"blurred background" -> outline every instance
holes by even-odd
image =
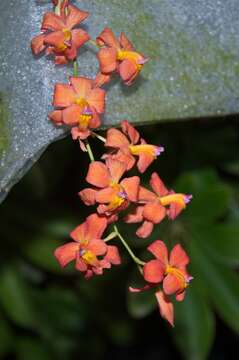
[[[119,244],[124,263],[108,271],[102,276],[87,281],[70,266],[62,272],[53,255],[55,248],[69,240],[68,233],[94,209],[82,205],[76,193],[86,185],[84,178],[87,172],[88,160],[87,155],[81,152],[78,144],[67,138],[51,145],[42,157],[13,189],[0,208],[1,225],[0,278],[0,359],[37,360],[60,360],[80,358],[95,359],[174,359],[198,360],[211,359],[234,359],[238,343],[239,317],[239,129],[238,115],[227,117],[147,126],[138,128],[149,143],[164,145],[165,151],[144,175],[143,182],[147,182],[152,171],[156,170],[167,185],[179,192],[193,193],[194,199],[174,223],[166,220],[156,228],[150,239],[145,240],[135,237],[135,225],[120,224],[121,230],[139,256],[144,256],[147,244],[160,238],[172,244],[180,241],[191,256],[190,272],[194,277],[184,302],[176,304],[176,326],[172,330],[160,316],[152,293],[128,294],[127,287],[137,283],[137,270]],[[92,144],[96,154],[101,155],[105,148],[96,139]]]

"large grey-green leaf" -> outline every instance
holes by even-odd
[[[203,243],[194,233],[194,238],[191,242],[189,248],[192,262],[194,266],[194,271],[197,272],[193,275],[200,277],[202,281],[203,281],[208,292],[209,297],[213,303],[218,313],[226,323],[236,331],[239,332],[239,305],[238,301],[239,295],[239,289],[238,285],[239,279],[238,274],[224,265],[218,262],[210,256],[210,254],[203,245]]]
[[[74,3],[84,10],[90,11],[91,15],[86,22],[89,31],[93,38],[107,25],[113,28],[116,33],[123,31],[132,39],[137,49],[150,57],[150,62],[145,65],[141,77],[132,88],[126,88],[118,81],[112,83],[109,88],[104,125],[116,124],[122,119],[127,118],[135,123],[150,122],[158,120],[178,119],[234,113],[238,112],[238,104],[239,90],[238,86],[239,68],[238,62],[239,44],[238,4],[237,0],[220,1],[208,0],[195,1],[179,0],[139,0],[131,1],[101,0],[79,0]],[[31,38],[38,33],[43,13],[51,8],[51,2],[44,0],[2,0],[0,4],[1,21],[0,26],[1,37],[0,42],[0,89],[1,93],[0,150],[1,154],[0,185],[0,196],[3,198],[13,184],[17,182],[50,143],[64,134],[63,129],[57,129],[46,119],[50,106],[54,83],[58,81],[65,82],[72,71],[71,66],[60,68],[44,57],[37,59],[33,58],[29,46]],[[88,45],[82,52],[79,61],[80,75],[93,76],[97,73],[97,62],[94,55],[95,50]]]
[[[202,295],[200,291],[197,287],[197,280],[195,280],[187,291],[186,299],[182,302],[177,302],[175,305],[175,328],[173,333],[175,340],[186,360],[204,360],[208,358],[208,354],[211,348],[214,337],[214,317],[212,311],[209,306],[206,299]]]

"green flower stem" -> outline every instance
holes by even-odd
[[[124,246],[135,263],[140,266],[144,266],[145,264],[145,262],[141,261],[139,258],[134,255],[133,251],[132,251],[127,243],[119,232],[117,226],[114,226],[114,229],[118,237],[121,241]]]
[[[91,162],[95,161],[93,153],[90,145],[87,139],[86,142],[87,143],[85,143],[88,154]]]
[[[92,131],[91,132],[93,135],[94,136],[97,138],[101,141],[105,143],[106,142],[106,138],[102,137],[104,136],[99,135],[96,133]]]
[[[113,239],[119,235],[115,232],[110,233],[105,239],[104,237],[104,242],[107,242]]]
[[[55,6],[55,10],[54,11],[56,15],[60,16],[61,14],[61,7],[63,0],[59,0],[57,5]]]
[[[74,77],[78,77],[78,65],[77,60],[78,59],[74,60],[73,65],[73,75]]]

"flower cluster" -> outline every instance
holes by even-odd
[[[109,241],[118,238],[138,267],[146,284],[142,289],[130,287],[130,292],[139,292],[154,288],[161,314],[172,326],[174,322],[172,297],[174,294],[177,301],[182,301],[191,278],[186,268],[190,260],[180,244],[175,245],[169,254],[164,241],[156,240],[147,248],[156,258],[145,263],[136,256],[118,229],[117,224],[120,218],[126,223],[141,223],[135,234],[140,238],[147,238],[151,233],[154,226],[160,223],[166,218],[174,220],[189,203],[193,196],[168,190],[157,173],[152,173],[150,180],[150,189],[142,186],[140,176],[164,150],[163,146],[147,143],[133,126],[126,120],[121,121],[121,129],[109,128],[104,137],[94,131],[101,126],[101,116],[105,111],[105,98],[106,92],[103,86],[110,80],[113,73],[117,73],[126,85],[131,85],[139,74],[148,58],[136,50],[122,31],[118,39],[108,26],[92,41],[89,34],[78,26],[90,14],[70,4],[68,0],[51,0],[56,11],[44,14],[41,29],[41,34],[36,36],[31,43],[33,54],[37,55],[42,52],[53,57],[56,64],[65,64],[72,61],[74,71],[67,84],[57,83],[54,90],[53,101],[54,110],[49,114],[49,119],[57,126],[68,126],[71,130],[72,139],[79,141],[81,150],[89,154],[90,162],[85,181],[91,186],[79,191],[79,198],[88,206],[95,206],[95,211],[70,233],[71,241],[55,249],[55,256],[60,265],[64,267],[74,260],[76,270],[83,273],[86,280],[95,275],[102,275],[105,269],[109,269],[113,265],[121,265],[121,259],[118,247],[114,245],[108,245]],[[96,46],[98,50],[99,69],[95,77],[90,79],[78,75],[77,57],[79,48],[87,42]],[[90,136],[103,141],[105,150],[100,160],[95,160],[88,140]],[[139,175],[130,176],[131,169],[138,171]],[[103,235],[110,227],[114,229],[103,238]]]

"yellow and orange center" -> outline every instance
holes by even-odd
[[[170,274],[174,276],[179,280],[180,284],[180,289],[183,290],[188,287],[188,282],[185,275],[182,271],[175,267],[169,265],[166,267],[165,274]]]
[[[113,196],[111,201],[110,202],[108,206],[108,210],[111,211],[119,207],[124,203],[125,199],[125,193],[123,187],[119,184],[113,181],[112,181],[110,185],[111,188],[115,191],[115,195]]]
[[[159,198],[161,204],[164,206],[170,205],[172,203],[176,203],[182,207],[184,209],[186,206],[185,199],[185,195],[183,194],[170,194]]]
[[[85,113],[84,110],[80,115],[78,120],[80,128],[87,128],[89,124],[89,123],[93,116],[92,113],[88,112],[87,113],[87,108],[88,110],[89,106],[87,102],[84,98],[80,97],[75,99],[75,104],[79,106],[83,109],[85,108],[86,109]]]
[[[138,53],[134,51],[132,51],[118,50],[117,55],[117,60],[122,61],[126,59],[130,60],[134,62],[136,66],[138,71],[140,71],[141,70],[143,65],[139,63],[142,59],[142,56]]]
[[[81,258],[85,261],[84,262],[90,265],[94,265],[97,261],[97,259],[96,255],[92,252],[91,251],[82,249],[80,252],[80,254]]]
[[[64,42],[68,42],[72,39],[71,38],[72,35],[70,30],[66,28],[62,29],[62,30],[64,37],[64,41],[60,44],[57,46],[57,50],[60,51],[65,51],[67,48],[68,47],[66,43]]]

